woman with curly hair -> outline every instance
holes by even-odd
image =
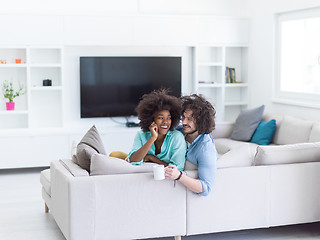
[[[213,139],[210,134],[215,129],[215,110],[211,103],[209,102],[200,95],[194,94],[190,96],[185,96],[181,98],[182,102],[182,122],[183,126],[182,131],[185,135],[186,141],[190,144],[186,156],[187,160],[198,167],[198,178],[193,178],[186,175],[174,166],[169,166],[166,170],[165,174],[167,179],[173,179],[178,180],[193,192],[204,196],[208,195],[212,188],[216,172],[216,163],[218,156]]]
[[[166,166],[170,165],[174,165],[177,169],[182,170],[184,169],[186,149],[186,143],[183,135],[180,131],[174,130],[180,121],[181,107],[181,103],[179,99],[173,96],[168,95],[166,90],[157,90],[147,94],[143,95],[142,99],[139,103],[136,109],[140,122],[139,124],[142,130],[138,132],[134,140],[133,147],[128,156],[128,161],[135,165],[139,165],[145,162],[152,162]]]

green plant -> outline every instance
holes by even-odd
[[[18,97],[19,96],[24,94],[23,87],[24,86],[19,84],[19,88],[16,92],[13,87],[13,83],[6,80],[2,83],[2,89],[4,97],[5,98],[6,98],[10,101],[8,102],[13,102],[14,98]]]

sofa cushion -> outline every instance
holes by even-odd
[[[91,157],[90,175],[98,175],[119,174],[141,173],[153,172],[153,166],[158,164],[152,163],[144,163],[141,165],[133,165],[124,160],[117,158],[104,155],[100,154],[93,154],[92,159]]]
[[[303,143],[308,142],[313,122],[308,120],[305,120],[290,116],[285,116],[283,119],[279,128],[278,139],[273,143],[280,145],[288,144]]]
[[[316,122],[312,125],[311,134],[310,132],[309,142],[320,142],[320,122]]]
[[[252,109],[247,109],[242,111],[237,118],[231,135],[231,139],[235,140],[244,141],[250,141],[251,138],[253,134],[260,122],[262,117],[265,106],[264,105],[260,106],[260,107]]]
[[[46,169],[42,171],[41,170],[40,178],[40,182],[43,187],[43,188],[48,195],[51,196],[51,176],[50,169]]]
[[[257,151],[254,161],[254,165],[268,165],[283,164],[298,163],[313,162],[320,161],[320,141],[315,143],[306,143],[292,144],[277,146],[258,146]]]
[[[256,144],[254,143],[249,143],[241,141],[238,141],[227,138],[216,138],[218,139],[214,139],[215,145],[216,148],[218,153],[223,155],[232,149],[237,148],[241,146],[244,146],[248,144],[256,146]]]
[[[89,176],[89,175],[88,171],[82,168],[78,165],[73,162],[73,160],[67,159],[62,159],[60,160],[59,160],[62,165],[75,177],[78,177]]]
[[[88,171],[90,171],[90,164],[91,156],[96,153],[106,154],[102,141],[98,132],[98,131],[95,126],[92,126],[84,136],[80,142],[77,147],[77,164],[78,164],[84,169]]]
[[[261,145],[269,145],[272,141],[276,128],[276,120],[274,119],[271,120],[267,122],[263,121],[260,122],[251,139],[251,142]]]
[[[222,168],[241,167],[251,166],[254,158],[254,155],[255,151],[252,151],[251,145],[247,143],[246,145],[240,146],[241,147],[231,149],[231,150],[220,157],[217,161],[217,167],[218,169]]]

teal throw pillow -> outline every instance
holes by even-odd
[[[267,122],[263,121],[260,122],[253,135],[251,139],[251,142],[261,145],[269,145],[272,141],[274,133],[276,129],[276,120],[274,119],[271,120]]]

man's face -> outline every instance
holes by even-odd
[[[192,116],[193,113],[192,110],[185,110],[183,113],[182,117],[182,121],[183,127],[182,132],[185,134],[192,134],[196,132],[197,130],[195,120]]]

